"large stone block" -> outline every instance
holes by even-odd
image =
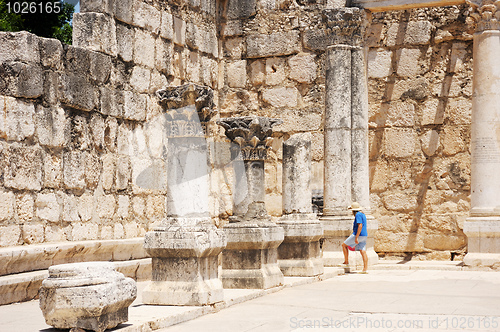
[[[134,62],[141,65],[145,66],[149,68],[154,68],[155,62],[155,39],[152,34],[144,30],[136,29],[135,33],[134,50]]]
[[[35,146],[31,147],[27,147],[16,144],[12,144],[8,148],[4,156],[9,166],[5,169],[4,178],[4,186],[20,190],[40,190],[42,186],[43,150],[39,147]]]
[[[59,203],[57,197],[54,193],[48,193],[46,194],[38,194],[36,200],[35,204],[36,208],[36,213],[39,218],[43,220],[46,220],[50,222],[55,222],[59,221],[61,215],[61,211]]]
[[[226,19],[239,19],[249,17],[256,14],[257,6],[257,0],[229,0],[227,4],[227,8]]]
[[[126,119],[142,121],[146,120],[146,106],[147,100],[146,96],[142,94],[138,94],[131,91],[124,91],[123,94],[124,98],[123,111],[124,111],[123,116]]]
[[[113,1],[113,12],[116,19],[123,22],[130,24],[132,24],[133,20],[133,8],[134,0],[122,0],[118,1]]]
[[[80,12],[84,13],[85,12],[89,12],[104,13],[111,14],[113,9],[113,2],[115,1],[109,0],[83,0],[80,7]]]
[[[13,193],[11,192],[0,192],[0,220],[3,221],[10,221],[14,216],[15,197]]]
[[[384,49],[370,49],[368,53],[368,76],[372,78],[384,78],[392,74],[392,51]]]
[[[0,63],[3,62],[18,61],[25,62],[38,63],[40,62],[39,41],[37,36],[25,31],[13,33],[11,32],[0,32]]]
[[[124,61],[128,62],[133,60],[133,53],[134,47],[133,49],[135,31],[134,29],[122,24],[117,24],[116,28],[117,44],[117,50],[118,56],[120,56]]]
[[[61,76],[60,95],[61,102],[71,107],[85,111],[92,111],[98,104],[98,99],[96,87],[92,85],[84,75],[80,74],[71,74],[65,74]]]
[[[66,189],[85,189],[85,156],[83,152],[77,151],[72,152],[68,152],[64,153],[63,158],[63,181]]]
[[[262,94],[262,97],[264,101],[274,107],[280,108],[281,107],[288,107],[292,108],[297,106],[298,102],[299,93],[297,89],[295,88],[278,87],[278,88],[265,89]]]
[[[63,108],[57,107],[53,108],[51,107],[47,108],[39,105],[36,110],[35,120],[36,126],[36,135],[40,144],[51,147],[61,147],[66,146],[70,138],[70,123]]]
[[[317,76],[317,72],[316,55],[307,53],[299,53],[299,54],[289,58],[288,63],[290,68],[290,72],[289,77],[294,80],[300,83],[313,83]]]
[[[166,11],[162,11],[161,25],[160,28],[160,35],[161,37],[169,40],[172,41],[174,37],[173,22],[173,16],[169,13]]]
[[[130,79],[130,83],[133,88],[138,92],[141,93],[145,93],[149,92],[151,81],[151,70],[149,69],[138,66],[135,66],[132,71],[132,73]]]
[[[133,302],[137,295],[137,287],[133,279],[124,277],[121,273],[115,271],[113,263],[105,262],[92,262],[90,263],[79,263],[51,266],[49,270],[49,277],[43,281],[40,291],[40,306],[47,324],[60,329],[85,329],[102,332],[128,320],[128,306]]]
[[[1,226],[0,229],[0,247],[9,247],[19,245],[20,243],[22,232],[20,225],[10,225],[8,226]]]
[[[101,52],[114,56],[117,54],[116,28],[114,19],[107,15],[99,13],[75,13],[73,17],[73,42],[74,46],[89,49],[94,51]]]
[[[185,45],[186,41],[186,22],[179,18],[174,16],[173,20],[173,24],[174,36],[173,41],[176,45],[183,46]]]
[[[0,136],[5,138],[8,140],[14,140],[21,141],[28,137],[33,136],[35,128],[33,117],[34,117],[34,105],[11,97],[0,96]]]
[[[415,147],[417,140],[417,135],[415,130],[408,128],[391,128],[385,130],[384,139],[384,149],[385,155],[389,157],[400,158],[406,158],[412,156],[415,151]]]
[[[60,41],[56,39],[47,38],[43,38],[39,38],[40,43],[39,46],[40,50],[40,54],[41,64],[44,66],[53,68],[58,70],[63,68],[62,64],[62,60],[64,52],[63,47]]]
[[[418,75],[423,74],[426,70],[428,66],[425,65],[425,61],[423,61],[424,55],[420,49],[414,49],[404,48],[396,51],[396,56],[397,60],[396,65],[396,71],[399,76],[406,77],[414,77]]]
[[[18,62],[4,62],[0,64],[0,93],[17,97],[32,98],[37,98],[41,96],[43,92],[43,80],[42,69],[39,64]]]
[[[154,34],[158,34],[160,30],[161,18],[161,12],[154,7],[142,1],[134,1],[133,18],[133,24],[142,28],[146,29]]]
[[[227,65],[227,80],[229,87],[236,88],[244,88],[246,85],[246,81],[247,77],[246,68],[247,60],[240,60],[238,61],[232,62]]]
[[[247,45],[247,56],[250,58],[266,57],[287,55],[300,52],[301,44],[298,31],[292,30],[293,31],[277,32],[270,34],[256,34],[248,35],[246,39]]]
[[[156,49],[155,68],[160,72],[166,75],[173,75],[173,43],[169,41],[162,38],[156,38]]]

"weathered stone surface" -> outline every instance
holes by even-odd
[[[18,225],[9,225],[7,226],[0,226],[0,247],[9,247],[19,245],[20,243],[22,231],[20,226]]]
[[[39,37],[40,45],[39,43],[40,54],[40,58],[42,66],[50,67],[56,69],[62,69],[62,59],[64,51],[61,43],[58,39],[43,38]]]
[[[412,156],[415,150],[415,145],[417,136],[416,133],[413,129],[401,128],[396,128],[392,129],[386,129],[384,137],[385,155],[389,157],[399,158],[403,158]]]
[[[82,75],[74,74],[66,74],[61,76],[61,83],[60,88],[61,102],[71,107],[86,111],[90,111],[96,107],[98,103],[98,100],[96,88]]]
[[[128,306],[133,302],[137,295],[137,287],[133,279],[125,277],[114,269],[114,264],[107,262],[93,262],[89,263],[79,263],[51,266],[49,270],[49,277],[43,281],[40,291],[40,306],[47,324],[62,329],[85,329],[102,332],[128,320]]]
[[[46,220],[50,222],[55,222],[59,221],[61,214],[61,209],[58,201],[56,195],[52,193],[46,194],[38,194],[36,198],[35,207],[36,205],[36,215],[43,220]]]
[[[384,49],[370,49],[368,53],[368,76],[374,78],[384,78],[392,74],[392,51]]]
[[[33,135],[35,130],[34,118],[35,112],[33,104],[24,102],[16,98],[0,96],[0,114],[2,118],[0,121],[0,135],[8,140],[14,140],[21,141],[24,139]]]
[[[299,94],[297,88],[290,88],[281,87],[277,88],[265,89],[262,94],[263,100],[269,104],[274,107],[288,107],[292,108],[297,106]]]
[[[73,45],[77,47],[81,47],[115,56],[117,55],[116,28],[114,19],[102,13],[75,13],[73,20]]]
[[[227,10],[226,17],[229,19],[240,19],[255,15],[257,7],[257,0],[229,0],[227,6]]]
[[[14,62],[6,62],[0,63],[0,93],[17,97],[32,98],[37,98],[43,94],[43,80],[42,69],[40,65],[36,63],[25,63],[16,61]]]
[[[4,178],[4,185],[7,187],[19,190],[40,190],[42,183],[43,152],[41,148],[36,146],[30,146],[26,147],[18,144],[11,144],[4,153],[4,157],[7,161],[9,166],[5,169]]]
[[[268,35],[256,34],[248,35],[246,40],[247,44],[247,56],[250,58],[255,58],[273,56],[282,56],[300,52],[300,48],[299,31],[289,31],[287,32],[276,32]]]
[[[82,2],[80,9],[81,12],[91,12],[106,13],[110,14],[112,13],[113,1],[107,0],[88,0]]]
[[[316,55],[307,53],[300,53],[288,59],[288,63],[290,67],[290,78],[300,83],[313,83],[317,76],[317,72]]]
[[[174,16],[173,21],[173,25],[174,35],[173,42],[178,45],[180,46],[184,46],[186,41],[186,22],[179,18]]]
[[[133,11],[133,24],[140,27],[145,29],[155,34],[158,34],[160,30],[161,16],[161,12],[154,7],[144,2],[140,1],[135,1]]]
[[[155,62],[155,40],[152,34],[144,30],[136,29],[135,33],[134,52],[134,62],[141,65],[145,66],[149,68],[154,68]]]
[[[66,115],[65,111],[61,108],[46,108],[42,106],[38,106],[35,113],[36,134],[41,145],[52,147],[62,147],[66,145],[69,140],[70,130],[70,122]]]
[[[0,62],[17,61],[37,63],[40,62],[39,41],[37,36],[25,31],[15,33],[9,32],[0,32]]]
[[[229,87],[236,88],[244,88],[246,85],[247,76],[246,69],[247,60],[240,60],[238,61],[232,62],[227,65],[227,80]]]
[[[399,76],[406,77],[413,77],[423,73],[427,69],[420,60],[422,56],[422,51],[419,49],[414,49],[404,48],[396,51],[396,57],[398,61],[396,63],[396,71]]]
[[[169,13],[166,11],[162,11],[161,13],[162,17],[161,18],[160,35],[161,37],[169,40],[172,41],[174,37],[173,22],[173,16]]]

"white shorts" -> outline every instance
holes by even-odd
[[[366,246],[367,236],[359,236],[358,239],[358,244],[355,243],[355,235],[353,234],[351,234],[344,242],[346,245],[350,247],[355,249],[357,251],[363,250],[364,251],[366,250]]]

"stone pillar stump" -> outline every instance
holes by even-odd
[[[236,178],[234,208],[234,215],[230,219],[230,223],[223,227],[227,237],[227,246],[222,255],[222,270],[221,277],[224,288],[266,289],[278,286],[283,284],[284,278],[278,264],[278,254],[277,249],[284,237],[284,229],[273,223],[265,208],[264,161],[267,157],[268,142],[271,138],[273,125],[281,123],[281,120],[262,117],[242,117],[221,119],[219,124],[225,128],[226,136],[234,143],[231,147],[232,159],[243,160],[243,168],[235,170]]]
[[[285,276],[314,276],[322,274],[324,271],[319,242],[323,235],[323,229],[316,215],[312,210],[312,194],[310,186],[311,178],[311,139],[309,134],[295,134],[283,144],[283,215],[276,224],[284,228],[284,240],[278,248],[278,260],[280,268]]]
[[[159,90],[157,94],[166,110],[166,119],[168,143],[167,149],[167,217],[162,224],[146,234],[144,248],[152,256],[152,280],[143,291],[143,302],[147,304],[168,305],[206,305],[223,301],[223,287],[218,275],[218,256],[226,245],[225,233],[214,226],[209,215],[209,181],[208,152],[205,135],[206,125],[212,115],[213,95],[210,89],[191,84]]]

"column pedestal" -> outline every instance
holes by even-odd
[[[282,285],[284,282],[284,278],[277,261],[278,255],[277,248],[283,240],[284,235],[283,228],[279,227],[272,223],[250,222],[239,222],[232,223],[224,227],[228,241],[227,245],[222,257],[222,266],[221,279],[224,288],[233,289],[237,288],[250,289],[266,289]]]
[[[180,218],[172,219],[169,222],[168,226],[155,228],[152,232],[148,232],[145,237],[145,249],[152,257],[152,280],[143,291],[143,302],[147,304],[192,306],[199,305],[207,305],[223,301],[223,285],[218,276],[218,256],[225,246],[225,233],[209,223],[210,219],[204,220],[197,226],[183,226],[184,221]],[[192,218],[187,222],[192,223]]]
[[[278,260],[281,271],[286,276],[296,276],[305,277],[316,276],[324,273],[323,261],[321,255],[319,240],[323,237],[323,229],[315,214],[293,214],[285,215],[276,223],[284,229],[284,241],[278,248]]]

